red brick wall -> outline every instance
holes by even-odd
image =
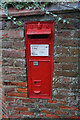
[[[55,30],[54,51],[54,57],[53,86],[53,93],[52,100],[42,99],[32,99],[28,98],[27,93],[28,90],[27,85],[26,61],[26,57],[25,50],[26,49],[25,42],[24,29],[23,25],[20,27],[17,26],[12,24],[11,21],[9,21],[5,19],[3,19],[2,42],[2,50],[3,70],[3,84],[5,92],[4,94],[5,96],[7,109],[9,116],[7,117],[12,118],[23,118],[27,117],[31,118],[35,117],[36,118],[77,118],[79,117],[78,104],[78,56],[80,52],[80,44],[79,46],[80,32],[79,17],[78,13],[74,13],[66,14],[67,13],[59,15],[67,19],[67,18],[71,21],[68,25],[66,24],[58,23],[56,19],[55,24]],[[16,19],[22,20],[24,25],[24,22],[30,19],[32,20],[37,19],[36,15],[34,19],[31,15],[28,19],[27,17],[19,17]]]

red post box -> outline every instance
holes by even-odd
[[[52,95],[52,86],[53,70],[53,55],[54,51],[53,53],[54,43],[53,45],[54,41],[54,22],[52,21],[42,22],[44,21],[39,22],[39,21],[37,22],[29,22],[25,23],[25,28],[26,44],[26,49],[27,65],[28,81],[28,89],[29,97],[32,98],[36,98],[51,99]]]

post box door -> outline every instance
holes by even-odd
[[[31,90],[31,94],[30,92],[31,95],[29,96],[34,96],[39,98],[43,97],[41,98],[45,97],[43,98],[48,98],[50,95],[51,84],[50,81],[50,61],[38,61],[38,65],[34,65],[34,61],[31,61],[30,65],[31,69],[31,87],[32,85]]]

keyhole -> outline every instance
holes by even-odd
[[[34,83],[35,84],[37,84],[36,80]]]

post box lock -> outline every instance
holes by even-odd
[[[33,61],[33,65],[35,66],[38,66],[39,64],[39,62],[37,61]]]
[[[42,21],[38,21],[36,22],[26,22],[25,25],[26,48],[27,64],[28,81],[28,86],[29,96],[30,98],[34,98],[51,99],[52,95],[52,85],[53,69],[53,52],[54,48],[53,50],[54,42],[54,22],[52,21],[45,21],[47,22]]]

